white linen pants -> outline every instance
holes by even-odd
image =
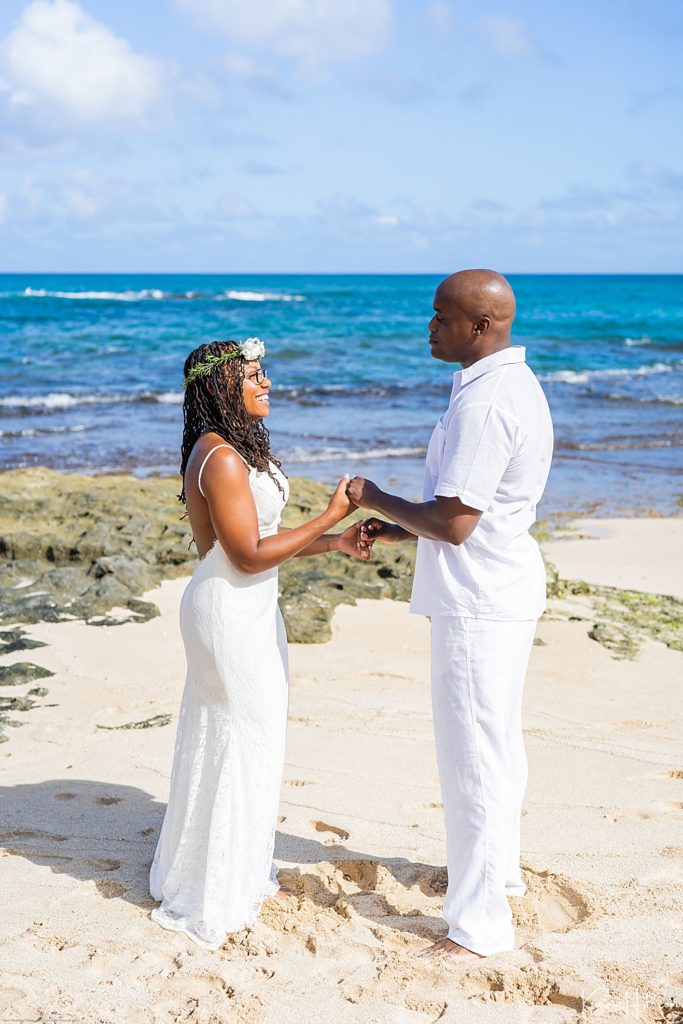
[[[519,863],[521,807],[527,779],[527,763],[523,740],[521,712],[523,687],[537,620],[506,621],[435,615],[431,625],[432,703],[437,757],[445,815],[448,879],[444,910],[449,938],[475,952],[486,955],[514,949],[514,929],[507,894],[524,895]]]

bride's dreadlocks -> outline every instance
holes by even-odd
[[[252,420],[246,411],[243,398],[244,359],[239,356],[214,368],[211,372],[190,381],[186,386],[183,408],[184,425],[180,468],[183,484],[179,500],[186,504],[185,472],[192,449],[201,434],[212,430],[236,449],[250,465],[270,476],[284,495],[282,486],[272,472],[270,462],[281,468],[281,464],[271,453],[268,431],[262,422]],[[217,341],[197,347],[187,358],[184,367],[185,379],[196,364],[206,362],[208,356],[219,356],[239,347],[235,341]]]

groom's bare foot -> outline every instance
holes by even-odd
[[[442,938],[419,954],[421,957],[451,959],[478,959],[485,957],[447,938]]]

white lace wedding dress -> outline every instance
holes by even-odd
[[[278,883],[272,858],[284,756],[288,695],[287,643],[283,620],[277,604],[278,568],[250,575],[235,569],[217,540],[198,565],[181,601],[180,622],[188,669],[180,709],[168,804],[150,873],[150,892],[162,904],[151,911],[151,918],[165,928],[182,931],[202,947],[217,949],[228,934],[255,922],[263,900],[277,891]],[[260,537],[276,533],[288,494],[287,479],[272,465],[285,494],[285,498],[269,475],[249,467],[249,480],[257,510]]]

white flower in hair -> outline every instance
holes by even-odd
[[[262,341],[258,337],[253,337],[247,339],[239,344],[241,354],[245,361],[251,361],[260,359],[265,356],[265,347]]]

